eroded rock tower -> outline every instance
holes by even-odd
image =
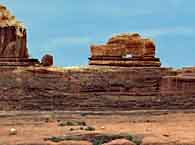
[[[120,66],[141,67],[160,67],[160,59],[155,57],[155,45],[153,41],[149,39],[142,38],[139,34],[135,33],[133,34],[123,34],[115,36],[109,39],[107,43],[103,45],[92,45],[91,48],[91,56],[89,59],[89,64],[92,65],[97,65],[116,66]]]
[[[35,65],[39,61],[35,59],[29,59],[29,56],[27,46],[27,39],[26,30],[22,23],[16,20],[15,16],[11,15],[10,11],[4,6],[0,5],[0,66],[22,66]]]

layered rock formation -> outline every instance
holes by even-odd
[[[5,6],[0,5],[0,66],[4,65],[13,66],[22,66],[33,65],[38,62],[36,59],[29,59],[28,48],[27,50],[26,30],[22,24],[22,23],[16,20],[15,16],[12,16],[9,10],[7,10]]]
[[[194,102],[195,104],[195,82],[193,79],[194,75],[188,71],[183,74],[185,72],[178,70],[176,71],[171,69],[165,68],[137,67],[111,67],[91,66],[89,67],[71,68],[35,67],[19,68],[15,69],[7,68],[0,68],[1,75],[0,76],[0,110],[62,110],[71,111],[75,110],[80,111],[86,110],[87,111],[125,111],[141,109],[143,110],[158,109],[195,109]],[[192,79],[190,75],[193,75]]]
[[[6,69],[0,69],[1,73],[0,80],[0,110],[70,110],[120,110],[144,108],[149,107],[147,103],[151,103],[152,96],[159,96],[160,82],[163,70],[150,68],[135,68],[133,69],[116,67],[112,68],[108,67],[64,68],[64,69],[40,67],[33,67],[31,68]]]
[[[91,46],[91,55],[89,63],[90,65],[86,67],[70,68],[62,68],[46,67],[53,64],[53,57],[49,55],[44,56],[41,64],[45,67],[41,67],[36,59],[29,59],[28,50],[26,44],[26,30],[21,23],[16,20],[5,7],[0,6],[0,81],[0,110],[66,110],[70,111],[75,110],[113,110],[117,111],[121,110],[148,109],[195,109],[195,68],[187,68],[179,70],[175,70],[167,68],[161,68],[159,59],[155,57],[155,45],[152,40],[143,38],[137,34],[125,34],[115,36],[108,40],[107,44],[103,45],[95,45]],[[12,66],[31,66],[33,67],[9,67]]]
[[[92,65],[98,65],[117,66],[140,66],[145,67],[143,66],[152,67],[160,67],[160,60],[157,58],[155,58],[155,45],[153,41],[149,39],[142,38],[139,34],[121,34],[123,35],[119,35],[115,36],[108,40],[107,44],[103,45],[92,45],[91,48],[91,56],[89,59],[89,64]]]

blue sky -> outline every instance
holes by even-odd
[[[114,0],[38,0],[0,0],[2,4],[6,5],[17,18],[24,23],[28,30],[28,45],[31,57],[40,58],[46,53],[53,53],[55,65],[60,66],[83,65],[88,64],[89,50],[89,46],[92,44],[100,44],[106,42],[108,38],[114,34],[128,32],[138,32],[142,35],[151,38],[155,41],[157,49],[157,57],[161,58],[163,66],[179,67],[190,66],[195,66],[195,8],[194,10],[195,0]]]

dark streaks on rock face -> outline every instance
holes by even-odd
[[[0,53],[0,58],[28,58],[28,51],[26,47],[26,33],[24,29],[23,32],[20,32],[24,34],[25,35],[21,37],[17,36],[16,31],[17,31],[15,27],[0,27],[0,38],[1,42]]]
[[[28,56],[28,54],[26,46],[26,30],[20,22],[16,20],[14,16],[13,17],[8,9],[7,11],[7,8],[1,5],[0,6],[0,39],[1,43],[0,48],[0,57],[8,57],[6,58],[14,57],[18,57],[27,58]]]
[[[77,110],[94,110],[98,111],[109,110],[120,111],[124,110],[149,109],[195,109],[194,105],[195,101],[195,93],[194,89],[195,83],[194,79],[186,78],[194,74],[183,71],[178,71],[176,76],[174,76],[171,69],[157,68],[142,68],[96,67],[92,67],[72,69],[59,69],[42,67],[38,68],[33,67],[30,68],[6,69],[1,69],[0,84],[0,110],[64,110],[68,111]],[[184,92],[181,87],[186,88]]]
[[[5,7],[1,5],[0,6],[0,66],[28,66],[38,64],[38,60],[33,59],[29,59],[29,56],[27,46],[27,39],[26,30],[22,24],[21,22],[17,21],[15,17],[11,15],[10,11]]]
[[[29,56],[26,41],[27,37],[26,30],[21,23],[16,20],[5,7],[0,5],[0,110],[64,110],[68,111],[79,110],[94,110],[101,111],[110,110],[117,111],[128,110],[163,109],[195,109],[195,68],[186,68],[179,70],[174,70],[167,68],[161,68],[160,59],[155,57],[155,45],[152,40],[143,38],[138,34],[126,34],[114,36],[104,45],[95,45],[91,46],[91,54],[88,67],[68,68],[61,68],[47,67],[53,65],[53,57],[50,55],[43,56],[41,65],[36,59],[30,59]]]

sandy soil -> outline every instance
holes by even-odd
[[[74,120],[85,121],[87,125],[95,127],[96,130],[91,132],[108,133],[124,133],[139,134],[143,134],[145,137],[143,142],[161,142],[165,144],[171,143],[180,144],[195,144],[195,113],[191,111],[185,112],[181,111],[167,112],[155,111],[147,112],[139,111],[137,112],[104,113],[89,113],[85,114],[81,113],[61,112],[0,112],[0,144],[14,144],[38,142],[39,143],[45,143],[44,138],[52,136],[62,136],[66,134],[83,133],[90,132],[88,131],[81,131],[79,126],[67,126],[61,127],[58,125],[60,121],[61,122],[69,120]],[[17,128],[17,135],[9,135],[10,128]],[[74,128],[74,131],[70,131],[70,128]]]

